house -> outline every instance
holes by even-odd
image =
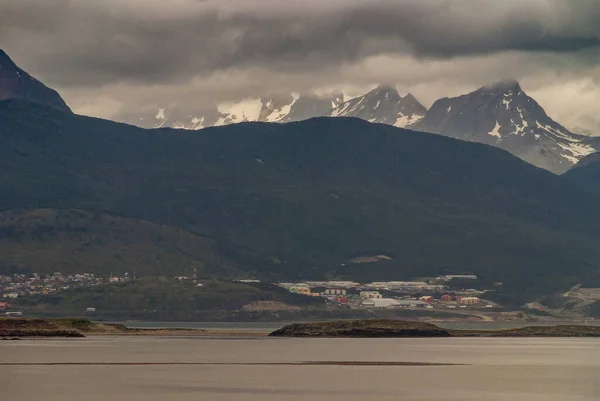
[[[5,310],[11,308],[11,305],[9,303],[5,302],[0,302],[0,310]]]
[[[347,297],[337,297],[333,300],[343,305],[348,305],[349,303],[349,298]]]
[[[381,299],[383,298],[379,291],[361,291],[360,294],[360,298],[363,299]]]
[[[405,300],[398,300],[397,302],[399,307],[410,308],[424,308],[429,306],[431,305],[427,303],[419,300],[407,299],[403,299]]]
[[[290,287],[289,290],[291,293],[295,293],[297,294],[310,296],[311,292],[311,290],[309,287],[301,286],[292,286],[294,287]]]
[[[476,297],[463,297],[462,299],[461,297],[460,304],[463,305],[476,305],[480,304],[480,299]]]
[[[366,307],[383,308],[388,308],[398,306],[398,301],[394,299],[388,298],[370,298],[363,300],[362,304]]]
[[[347,293],[348,292],[344,289],[340,289],[337,288],[333,289],[328,289],[325,291],[326,295],[339,296],[345,296]]]
[[[419,298],[420,301],[425,302],[428,304],[432,304],[434,300],[432,296],[423,296]]]
[[[443,302],[449,302],[453,301],[453,296],[448,294],[445,294],[441,296],[440,300]]]

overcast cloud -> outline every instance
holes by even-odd
[[[596,107],[600,97],[600,5],[598,0],[188,0],[2,0],[0,4],[0,45],[20,66],[59,91],[76,112],[110,118],[134,114],[141,110],[176,104],[191,110],[204,108],[218,102],[277,92],[334,91],[359,92],[379,83],[396,82],[399,90],[412,92],[427,105],[440,97],[460,94],[496,80],[512,77],[519,79],[526,91],[538,99],[553,118],[570,127],[580,126],[600,130],[600,117]]]

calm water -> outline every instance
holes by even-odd
[[[269,332],[280,328],[292,322],[107,322],[121,324],[131,328],[185,328],[204,329],[224,331],[263,332]],[[546,321],[536,322],[514,321],[468,322],[444,322],[435,324],[441,327],[453,329],[460,329],[491,330],[517,328],[529,326],[551,326],[563,324],[570,325],[591,325],[600,326],[600,320],[572,320],[570,321]]]
[[[0,341],[0,399],[13,401],[132,400],[156,401],[203,400],[219,401],[298,400],[325,401],[386,400],[503,400],[545,400],[599,401],[600,397],[600,340],[594,339],[289,339],[263,338],[180,338],[90,337],[85,339]],[[302,366],[277,364],[306,361],[352,361],[458,363],[463,366]]]

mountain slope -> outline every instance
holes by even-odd
[[[403,128],[416,123],[422,119],[428,110],[422,105],[409,93],[404,99],[398,93],[396,89],[390,86],[382,85],[371,91],[365,95],[350,100],[342,104],[334,110],[331,116],[336,117],[356,117],[371,122],[387,124]]]
[[[193,113],[180,113],[177,106],[170,108],[162,108],[154,115],[147,114],[137,125],[148,128],[156,128],[169,127],[195,130],[208,127],[226,125],[244,122],[277,122],[282,123],[300,121],[316,117],[355,117],[371,122],[387,124],[403,128],[411,126],[421,120],[428,111],[411,93],[402,98],[393,86],[381,85],[366,94],[344,102],[343,95],[335,95],[323,97],[293,94],[271,96],[266,98],[252,98],[232,103],[219,105],[215,110],[206,110]]]
[[[446,272],[480,274],[484,283],[503,282],[499,290],[516,303],[576,283],[598,269],[600,222],[597,200],[563,178],[533,167],[500,149],[348,118],[322,118],[287,124],[247,123],[188,132],[165,129],[149,131],[113,122],[78,116],[19,101],[0,102],[0,161],[0,209],[40,207],[100,210],[110,213],[178,227],[198,235],[214,238],[228,257],[264,278],[281,279],[334,277],[370,280],[403,279]],[[393,256],[393,261],[367,265],[342,266],[347,259],[375,252]]]
[[[235,264],[220,255],[214,240],[197,236],[178,228],[139,220],[80,210],[25,209],[0,211],[0,271],[48,274],[59,271],[65,274],[80,272],[93,273],[107,277],[109,273],[120,274],[137,272],[141,276],[148,275],[191,276],[193,267],[197,269],[199,277],[235,277],[239,272]]]
[[[502,148],[532,164],[559,173],[566,171],[581,158],[595,151],[594,140],[581,135],[573,134],[550,118],[535,100],[526,95],[516,81],[507,81],[483,87],[466,95],[454,98],[444,98],[435,102],[425,118],[414,128],[428,132],[436,133],[464,140],[484,143]]]
[[[585,156],[600,149],[600,138],[571,132],[550,118],[539,104],[522,90],[518,82],[510,80],[482,87],[475,91],[459,97],[439,99],[428,111],[411,93],[402,98],[393,86],[381,85],[364,95],[344,101],[342,95],[329,97],[303,96],[292,94],[250,99],[235,103],[219,105],[217,109],[181,114],[177,106],[170,109],[159,109],[155,116],[146,116],[139,125],[150,128],[168,127],[194,129],[244,122],[293,122],[321,116],[342,117],[355,117],[368,121],[439,134],[459,139],[487,144],[501,148],[534,165],[558,173],[565,172]]]
[[[22,99],[47,105],[63,111],[71,112],[69,108],[57,92],[47,87],[43,84],[18,67],[3,50],[0,49],[0,100],[17,99]]]
[[[147,128],[160,128],[167,127],[194,130],[215,126],[221,126],[245,122],[284,122],[299,121],[311,118],[331,115],[333,110],[342,103],[341,95],[328,97],[302,96],[294,94],[272,96],[264,99],[258,98],[252,98],[233,103],[221,104],[215,109],[201,110],[194,112],[183,113],[175,106],[168,108],[160,108],[156,114],[151,113],[147,114],[137,122],[137,125]]]
[[[600,194],[600,153],[594,153],[584,158],[573,168],[565,173],[564,176],[583,188]]]

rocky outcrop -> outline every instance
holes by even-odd
[[[60,325],[42,319],[10,318],[0,319],[0,338],[4,337],[8,338],[13,337],[69,337],[71,338],[84,337],[84,335],[75,329],[68,329]]]
[[[398,338],[417,337],[421,338],[436,337],[600,337],[600,326],[561,325],[557,326],[535,326],[516,329],[498,330],[456,330],[444,329],[435,325],[426,323],[396,320],[358,320],[354,321],[341,321],[295,324],[286,326],[269,334],[274,337],[339,337],[372,338]]]
[[[375,338],[396,337],[400,338],[405,337],[450,337],[453,335],[448,331],[432,324],[397,320],[356,320],[354,321],[342,321],[311,323],[292,324],[270,333],[270,336],[279,337],[366,337]]]

